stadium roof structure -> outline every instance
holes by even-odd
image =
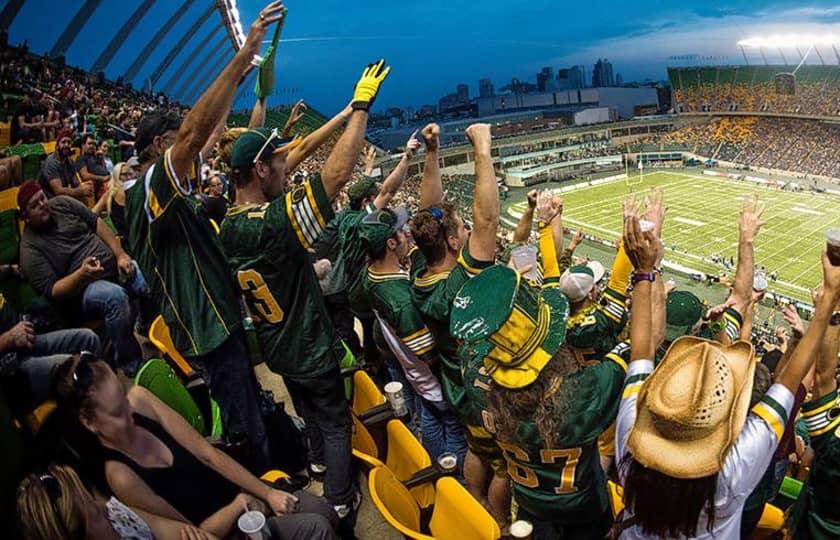
[[[192,104],[233,56],[245,39],[240,21],[236,0],[128,0],[121,2],[104,2],[97,0],[7,0],[0,13],[0,32],[7,32],[9,43],[15,45],[26,42],[32,52],[65,59],[67,64],[94,73],[103,73],[106,78],[128,84],[135,88],[161,92],[182,103]],[[254,71],[245,85],[252,86]]]

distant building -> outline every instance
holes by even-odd
[[[520,81],[519,79],[514,77],[511,81],[511,83],[501,88],[501,91],[505,92],[509,92],[515,94],[522,94],[533,93],[537,91],[537,88],[535,84]]]
[[[545,67],[536,75],[537,85],[537,90],[540,92],[550,92],[556,90],[556,83],[553,75],[553,71],[551,67]]]
[[[495,96],[494,86],[491,80],[487,78],[479,79],[479,98],[487,98]]]
[[[618,86],[622,86],[624,82],[622,75],[619,73],[615,75],[615,85]]]
[[[615,81],[612,64],[605,58],[603,59],[598,59],[593,69],[592,84],[593,87],[611,87],[615,86]]]
[[[457,85],[457,94],[459,99],[463,102],[469,102],[469,88],[467,84],[461,84]]]
[[[431,118],[437,116],[437,108],[435,105],[428,104],[421,106],[417,113],[417,118]]]
[[[582,66],[573,66],[571,67],[558,70],[557,83],[556,90],[573,90],[586,87],[585,86],[584,70]]]

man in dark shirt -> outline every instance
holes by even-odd
[[[59,135],[55,152],[46,158],[42,167],[40,177],[40,184],[48,199],[60,195],[64,195],[72,197],[83,202],[93,195],[93,184],[89,182],[79,182],[72,162],[70,158],[71,154],[72,133],[68,130],[63,130]]]
[[[83,182],[92,182],[95,187],[95,191],[98,195],[103,185],[111,179],[104,159],[104,155],[99,153],[95,137],[91,134],[83,135],[82,153],[74,163],[75,171]]]
[[[25,143],[32,143],[41,142],[42,139],[41,122],[36,120],[42,113],[38,106],[34,104],[28,94],[24,94],[23,98],[21,102],[14,111],[11,124],[11,144],[17,144],[18,142]]]
[[[142,358],[140,348],[133,334],[134,318],[130,299],[147,296],[150,290],[136,264],[123,250],[119,242],[105,223],[82,204],[70,197],[60,196],[48,200],[36,182],[28,181],[21,186],[18,195],[18,205],[26,225],[21,239],[20,256],[22,273],[37,291],[58,306],[89,319],[104,319],[106,334],[112,340],[117,364],[130,376],[134,375]]]

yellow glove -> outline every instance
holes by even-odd
[[[390,72],[390,66],[385,67],[383,58],[378,61],[368,65],[356,85],[351,106],[353,110],[369,110],[377,95],[381,84]]]

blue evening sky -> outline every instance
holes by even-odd
[[[419,2],[324,0],[287,0],[289,14],[277,60],[278,93],[272,103],[288,103],[300,97],[330,115],[350,99],[354,82],[367,62],[383,56],[394,68],[378,99],[376,108],[430,104],[462,82],[469,84],[471,96],[477,94],[477,80],[486,76],[499,88],[515,77],[534,82],[537,70],[549,65],[554,69],[583,63],[589,80],[595,59],[606,56],[625,80],[664,79],[670,56],[695,54],[721,57],[716,63],[744,63],[736,43],[739,39],[777,33],[840,34],[840,8],[835,1],[693,1],[689,0],[572,2],[552,0],[462,2],[434,0]],[[12,44],[27,39],[33,52],[48,52],[83,0],[28,0],[9,30]],[[102,1],[67,53],[68,63],[89,69],[101,51],[142,0]],[[188,55],[196,55],[210,67],[232,55],[230,48],[212,58],[205,58],[222,35],[213,33],[220,19],[215,15],[202,25],[198,34],[176,57],[157,85],[158,90],[171,80],[173,91],[188,91],[194,84],[189,80],[193,67],[177,72]],[[162,24],[181,6],[183,0],[159,0],[122,46],[105,72],[111,79],[120,76]],[[209,0],[196,0],[140,71],[134,85],[147,78],[190,25],[209,5]],[[238,0],[245,31],[264,3],[258,0]],[[836,54],[828,46],[820,50],[826,63],[838,64]],[[767,51],[770,63],[782,63],[779,51]],[[799,60],[796,50],[783,51],[789,63]],[[749,52],[751,62],[761,62],[758,52]],[[252,99],[248,95],[237,104],[246,107]],[[812,54],[807,63],[819,63],[819,58]]]

